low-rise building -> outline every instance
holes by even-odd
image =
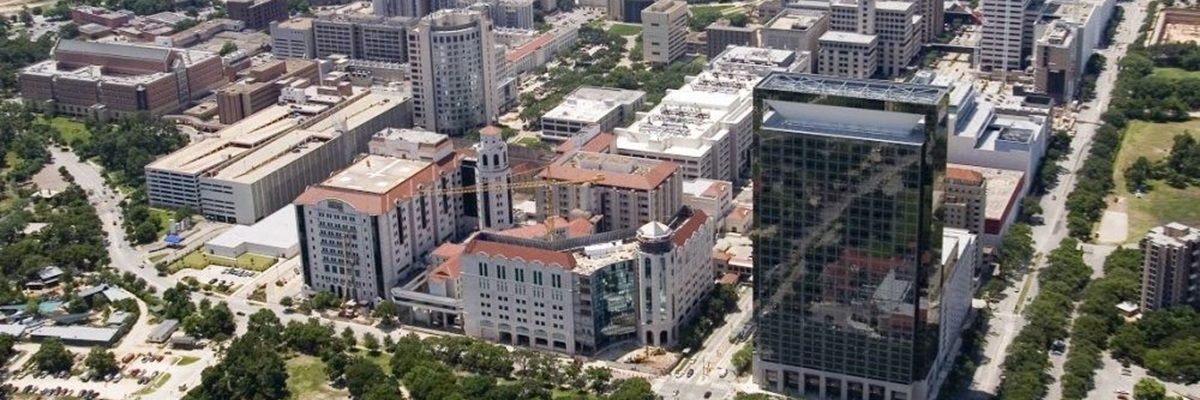
[[[25,67],[19,75],[22,98],[38,109],[72,115],[104,119],[110,117],[142,113],[161,115],[178,111],[190,101],[204,96],[227,82],[221,58],[212,53],[133,44],[60,40],[52,51],[50,59]]]
[[[1178,223],[1172,223],[1152,228],[1139,243],[1143,256],[1141,288],[1141,308],[1145,311],[1149,311],[1185,305],[1200,309],[1200,299],[1197,295],[1200,272],[1200,230]]]
[[[188,207],[213,220],[250,225],[289,203],[309,185],[321,181],[330,173],[346,166],[360,153],[365,152],[372,134],[386,127],[412,125],[411,100],[403,95],[384,91],[373,92],[344,85],[337,88],[327,87],[287,88],[280,96],[285,105],[271,106],[217,132],[217,137],[191,144],[146,166],[147,194],[152,205],[168,207]]]
[[[634,90],[587,86],[581,86],[566,96],[560,104],[542,116],[541,121],[543,139],[564,140],[571,138],[587,127],[597,127],[602,132],[610,132],[619,125],[633,118],[636,112],[644,103],[645,92]]]
[[[520,75],[537,69],[545,65],[556,57],[559,52],[573,47],[578,40],[578,28],[571,26],[560,26],[516,45],[510,45],[504,56],[507,63],[513,75]],[[498,34],[498,41],[502,36]]]
[[[976,234],[980,234],[984,232],[986,217],[985,213],[987,201],[986,182],[981,172],[968,169],[947,167],[946,172],[945,192],[942,209],[945,226],[954,228],[963,229]]]
[[[136,16],[132,11],[122,10],[113,11],[102,7],[97,7],[84,5],[80,5],[71,9],[71,20],[78,26],[82,26],[88,24],[95,24],[110,28],[118,28],[127,24]]]
[[[700,308],[700,303],[713,285],[713,265],[710,254],[713,243],[713,223],[703,212],[685,209],[665,223],[651,222],[636,229],[632,228],[558,241],[518,238],[496,234],[480,234],[469,241],[461,257],[461,290],[465,330],[468,335],[507,344],[532,347],[571,354],[589,354],[623,341],[636,340],[645,346],[671,346],[679,340],[680,330]]]
[[[1027,190],[1028,185],[1025,174],[1019,171],[994,168],[980,167],[962,164],[947,164],[947,170],[973,171],[980,174],[984,181],[984,216],[983,231],[977,235],[977,242],[985,254],[996,254],[995,250],[999,249],[1003,237],[1014,222],[1020,211],[1021,201]]]
[[[282,88],[296,79],[302,79],[311,82],[316,82],[320,76],[317,63],[307,60],[293,60],[273,60],[250,68],[239,73],[244,76],[241,80],[218,90],[216,94],[217,113],[222,124],[231,124],[278,102]]]

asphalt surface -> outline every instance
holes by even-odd
[[[1126,47],[1136,39],[1136,32],[1144,17],[1149,0],[1139,0],[1135,2],[1119,3],[1125,10],[1125,17],[1111,46],[1099,52],[1107,58],[1106,67],[1097,81],[1096,96],[1078,115],[1078,123],[1072,144],[1072,151],[1060,165],[1066,169],[1057,187],[1041,199],[1045,224],[1033,227],[1035,249],[1039,255],[1025,278],[1030,283],[1022,301],[1027,304],[1038,294],[1037,273],[1045,264],[1044,256],[1054,249],[1067,236],[1065,200],[1076,183],[1076,174],[1081,166],[1093,141],[1098,125],[1090,121],[1097,121],[1110,102],[1112,89],[1116,80],[1117,62],[1126,53]],[[1026,281],[1019,281],[1008,290],[1004,300],[995,305],[985,348],[985,360],[977,369],[971,387],[977,398],[986,398],[986,394],[995,394],[1002,379],[1000,367],[1003,363],[1007,348],[1026,323],[1017,303]]]

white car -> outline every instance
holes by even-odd
[[[729,371],[726,369],[722,368],[719,374],[719,378],[725,378],[728,374]]]

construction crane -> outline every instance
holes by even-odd
[[[591,177],[571,180],[559,180],[553,181],[537,180],[489,184],[483,184],[457,188],[444,189],[428,188],[420,190],[420,195],[448,195],[471,194],[482,192],[502,191],[545,188],[552,191],[558,186],[582,184],[587,185],[600,182],[606,179],[602,173]],[[558,215],[556,211],[557,199],[552,192],[547,202],[546,224],[548,234],[553,234],[555,227],[554,217]]]

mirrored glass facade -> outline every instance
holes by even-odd
[[[924,400],[933,383],[926,382],[938,354],[940,294],[944,279],[940,262],[942,227],[937,211],[945,166],[946,98],[944,88],[797,74],[773,74],[762,81],[755,91],[756,163],[754,173],[754,312],[757,325],[755,378],[766,390],[814,398]]]

